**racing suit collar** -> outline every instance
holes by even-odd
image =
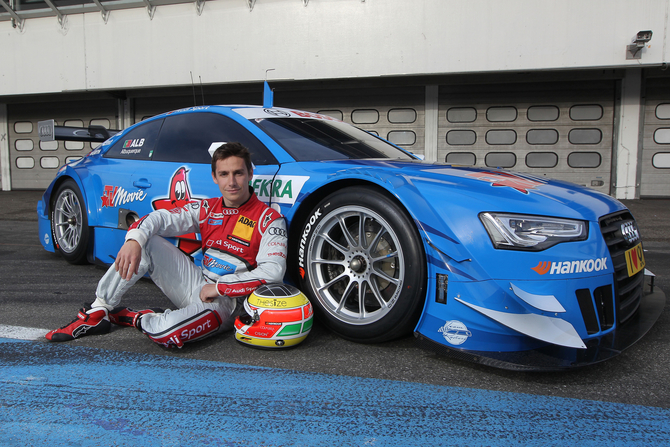
[[[230,207],[226,205],[225,200],[222,196],[221,198],[222,206],[225,208],[235,209],[239,209],[242,208],[250,202],[253,198],[257,198],[254,190],[252,186],[250,185],[249,184],[249,189],[250,195],[248,199],[237,207]]]

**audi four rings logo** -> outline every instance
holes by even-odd
[[[283,117],[287,117],[291,116],[290,114],[284,111],[273,109],[264,109],[264,112],[274,116]]]
[[[621,225],[621,232],[624,238],[629,244],[634,242],[639,239],[639,234],[638,230],[633,222],[626,222]]]

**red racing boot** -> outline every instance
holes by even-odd
[[[143,310],[138,311],[125,307],[118,307],[109,312],[109,317],[112,323],[122,326],[137,327],[135,323],[139,318],[142,315],[149,313],[161,313],[165,310],[158,308],[151,308]]]
[[[49,332],[44,336],[48,341],[59,342],[69,341],[82,336],[89,335],[96,335],[109,333],[111,329],[111,325],[109,319],[107,310],[101,306],[96,308],[88,309],[82,308],[79,312],[76,319],[61,328]]]

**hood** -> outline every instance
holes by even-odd
[[[345,163],[357,165],[338,174],[350,174],[362,170],[374,170],[377,177],[384,171],[384,177],[392,177],[401,178],[422,192],[422,185],[430,184],[429,190],[444,185],[445,193],[441,198],[450,201],[468,203],[470,207],[482,211],[502,211],[570,218],[584,219],[596,221],[602,216],[626,208],[620,202],[604,193],[582,186],[571,183],[525,173],[519,173],[503,169],[491,169],[442,164],[434,164],[417,161],[358,160]],[[394,183],[391,178],[386,178],[390,183]]]

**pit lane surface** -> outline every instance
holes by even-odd
[[[384,344],[360,345],[342,340],[316,325],[306,342],[293,350],[272,352],[255,350],[237,344],[230,334],[175,350],[162,349],[132,329],[115,327],[111,335],[86,337],[66,344],[49,344],[38,334],[69,322],[84,303],[90,303],[103,269],[93,266],[71,266],[57,256],[45,252],[38,241],[35,207],[39,192],[0,192],[0,232],[0,337],[18,337],[4,334],[19,331],[36,341],[0,340],[0,445],[48,444],[231,445],[504,445],[563,445],[567,443],[619,445],[670,444],[670,343],[670,313],[668,307],[645,338],[613,360],[579,370],[557,373],[526,373],[503,371],[436,356],[416,347],[411,337]],[[638,221],[645,243],[647,267],[657,275],[656,286],[670,291],[670,201],[626,201]],[[150,281],[141,281],[127,294],[124,304],[134,308],[169,306],[168,302]]]

